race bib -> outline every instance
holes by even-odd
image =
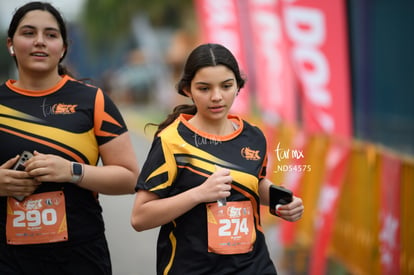
[[[250,201],[240,201],[238,202],[227,202],[225,206],[220,206],[215,202],[207,205],[208,238],[208,251],[218,254],[237,254],[246,253],[251,251],[256,238],[256,234],[253,215],[252,206]]]
[[[8,244],[18,245],[46,243],[68,241],[68,233],[66,219],[65,198],[62,191],[56,191],[31,195],[21,202],[11,197],[8,197],[7,204],[7,212],[6,235]]]

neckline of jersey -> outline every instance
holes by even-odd
[[[212,140],[221,141],[225,141],[230,140],[237,136],[241,133],[243,129],[243,125],[244,125],[242,120],[239,116],[230,114],[226,117],[229,119],[235,124],[237,125],[237,129],[230,134],[229,135],[221,136],[210,134],[206,132],[200,130],[195,127],[191,124],[190,125],[189,121],[193,116],[194,115],[186,114],[180,114],[179,120],[189,129],[196,134],[202,137]]]
[[[57,84],[50,88],[45,90],[32,90],[24,89],[17,87],[13,85],[17,80],[10,79],[5,83],[8,88],[17,93],[28,96],[37,97],[48,95],[60,89],[70,78],[68,75],[63,75],[61,79]]]

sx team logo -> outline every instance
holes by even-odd
[[[227,215],[231,218],[239,218],[243,216],[249,215],[250,213],[250,212],[247,208],[243,207],[235,207],[231,206],[233,207],[228,207],[227,211]]]
[[[31,210],[38,209],[42,208],[42,199],[32,200],[29,199],[24,202],[24,208],[28,210]]]
[[[304,155],[303,150],[295,149],[286,149],[281,147],[279,142],[276,149],[274,150],[278,161],[287,160],[292,160],[296,161],[300,160],[304,158]],[[275,173],[280,172],[310,172],[311,170],[311,165],[301,164],[278,164],[276,167]]]
[[[51,109],[52,111],[53,109],[54,114],[69,114],[74,113],[76,112],[75,108],[79,105],[65,104],[60,103],[58,104],[54,104]]]
[[[63,115],[72,114],[76,112],[76,107],[79,105],[75,104],[68,104],[62,103],[50,104],[46,103],[46,99],[44,99],[42,104],[41,105],[42,111],[43,109],[43,114],[45,117],[51,115]]]
[[[261,152],[258,150],[253,150],[248,147],[245,147],[241,149],[241,153],[242,157],[246,159],[247,160],[260,160],[261,158],[259,154]]]

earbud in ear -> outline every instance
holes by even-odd
[[[14,47],[12,46],[9,47],[10,53],[10,54],[14,55],[15,54],[14,51]]]

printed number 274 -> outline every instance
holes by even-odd
[[[241,218],[243,219],[236,218],[232,218],[234,219],[220,219],[219,222],[222,226],[220,226],[219,231],[219,236],[232,236],[230,235],[236,236],[240,234],[241,233],[243,233],[247,235],[249,231],[247,224],[247,218]]]

